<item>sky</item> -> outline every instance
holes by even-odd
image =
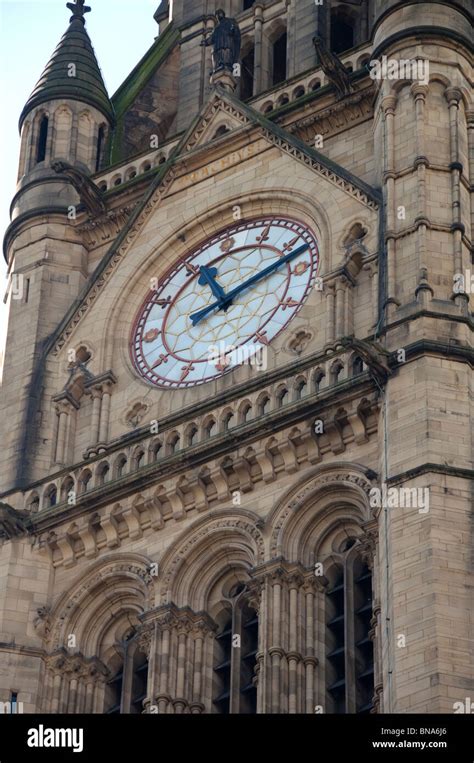
[[[0,100],[2,115],[0,122],[0,165],[2,172],[0,187],[0,219],[1,241],[10,222],[9,208],[16,186],[19,150],[18,119],[23,107],[68,25],[71,14],[66,5],[66,0],[0,0]],[[113,94],[152,44],[158,33],[158,28],[153,16],[161,0],[87,0],[93,11],[86,16],[86,26],[98,59],[109,94]],[[1,251],[0,256],[0,378],[7,327],[8,309],[3,300],[7,288],[6,265]]]

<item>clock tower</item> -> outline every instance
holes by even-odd
[[[411,0],[223,0],[222,8],[203,1],[162,1],[154,14],[159,36],[113,96],[107,93],[85,24],[89,6],[74,0],[68,28],[22,112],[19,180],[3,250],[20,300],[11,300],[4,378],[0,394],[2,449],[0,468],[0,700],[15,696],[29,713],[447,713],[474,691],[472,602],[473,394],[472,256],[474,157],[470,3]]]

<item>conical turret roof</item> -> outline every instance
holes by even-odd
[[[89,36],[85,28],[84,14],[91,9],[84,5],[84,0],[76,0],[76,4],[68,3],[67,5],[73,12],[69,26],[59,43],[23,110],[20,119],[20,127],[30,111],[39,105],[53,99],[63,99],[74,100],[89,104],[100,110],[109,121],[113,121],[113,110]],[[75,65],[75,71],[70,65]],[[71,76],[72,71],[76,76]]]

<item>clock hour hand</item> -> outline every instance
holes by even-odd
[[[281,258],[276,262],[256,274],[229,292],[225,297],[220,299],[202,310],[190,316],[193,325],[197,325],[203,319],[217,308],[226,310],[232,303],[234,298],[244,290],[263,279],[277,270],[283,265],[299,256],[309,248],[309,244],[305,244],[294,251]]]
[[[217,276],[218,272],[217,268],[201,266],[199,270],[200,274],[198,282],[201,285],[208,284],[210,287],[213,294],[219,302],[225,300],[226,296],[224,289],[216,282],[215,277]]]

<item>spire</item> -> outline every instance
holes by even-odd
[[[85,5],[85,0],[77,0],[66,4],[72,12],[69,26],[59,43],[23,110],[20,119],[20,129],[26,117],[31,110],[41,104],[54,99],[74,100],[90,104],[103,113],[109,121],[113,121],[113,110],[89,36],[85,28],[85,15],[92,9]]]

